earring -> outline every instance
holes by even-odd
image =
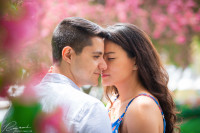
[[[137,70],[137,68],[138,68],[136,64],[135,64],[133,68],[133,70]]]

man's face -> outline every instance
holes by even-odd
[[[74,80],[75,78],[75,82],[78,86],[87,85],[91,85],[95,86],[98,85],[98,80],[100,73],[101,75],[102,70],[104,70],[108,67],[107,66],[103,58],[104,50],[104,42],[102,38],[97,37],[93,37],[91,38],[92,44],[93,45],[84,47],[81,53],[77,55],[75,54],[72,58],[74,59],[71,59],[71,70]]]

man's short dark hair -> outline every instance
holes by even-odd
[[[96,36],[104,38],[106,34],[103,29],[98,25],[88,20],[82,18],[76,17],[71,17],[65,19],[58,24],[53,33],[52,42],[52,46],[53,62],[55,63],[57,62],[58,63],[61,61],[62,57],[62,51],[65,46],[71,46],[76,53],[76,54],[80,54],[85,46],[87,46],[92,45],[91,38],[92,37]]]

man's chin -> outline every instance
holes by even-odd
[[[98,80],[96,82],[92,82],[94,83],[91,85],[95,87],[98,86]]]
[[[97,84],[93,84],[95,85],[91,85],[95,87],[99,85]]]
[[[93,87],[98,86],[98,82],[93,82],[91,83],[92,82],[88,83],[82,86],[95,86]]]
[[[98,86],[98,82],[92,82],[94,83],[90,83],[90,85],[96,87],[94,86]]]

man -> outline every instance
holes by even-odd
[[[106,70],[107,66],[103,58],[104,48],[104,43],[103,39],[104,33],[101,27],[94,23],[90,21],[81,18],[75,17],[71,17],[63,20],[55,29],[52,39],[52,48],[54,67],[52,73],[48,73],[37,87],[37,91],[42,105],[42,110],[46,112],[50,112],[59,106],[64,108],[63,120],[67,127],[70,132],[77,133],[107,133],[111,132],[111,127],[110,122],[107,111],[102,103],[98,100],[80,91],[80,87],[84,85],[94,85],[94,86],[98,84],[98,78],[102,70]]]
[[[94,85],[94,86],[98,84],[98,78],[101,73],[101,71],[107,68],[107,66],[103,58],[104,48],[104,44],[103,37],[105,34],[100,26],[90,21],[80,18],[75,17],[71,17],[63,20],[56,28],[53,34],[52,41],[52,47],[53,59],[54,67],[51,73],[46,74],[40,83],[35,87],[36,93],[42,106],[42,110],[47,113],[54,111],[58,107],[62,107],[63,110],[62,119],[67,128],[70,133],[111,133],[111,126],[107,111],[102,103],[98,100],[80,91],[80,87],[84,85]],[[27,129],[32,130],[31,122],[28,115],[26,121],[16,120],[18,114],[12,105],[4,118],[2,126],[2,132],[4,133],[18,131],[18,132],[22,130],[21,128],[17,128],[16,126],[31,126]],[[32,114],[31,119],[34,118],[39,108],[38,106],[34,107],[31,106],[29,110],[35,108],[37,109]],[[50,133],[55,132],[50,126],[49,128]],[[24,113],[24,117],[26,117],[27,113]]]

